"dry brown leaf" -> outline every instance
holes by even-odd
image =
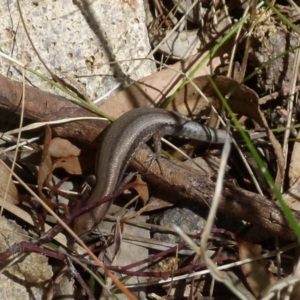
[[[230,95],[227,101],[234,113],[245,115],[253,119],[262,126],[263,123],[258,112],[259,108],[258,103],[258,95],[246,86],[242,84],[241,85],[235,80],[225,76],[217,75],[212,76],[206,75],[197,77],[193,80],[193,84],[191,83],[187,84],[176,96],[175,101],[167,108],[189,116],[191,114],[199,116],[204,115],[210,115],[208,126],[215,127],[219,117],[212,111],[211,106],[213,106],[220,115],[221,113],[222,106],[219,97],[210,82],[210,78],[213,80],[221,94],[225,97],[234,90],[234,93]],[[204,94],[208,101],[198,92],[199,90]]]
[[[286,204],[289,208],[298,211],[300,211],[300,178],[298,178],[298,179],[290,189],[283,194],[283,197]]]
[[[289,167],[289,175],[288,173],[289,179],[289,185],[292,187],[300,177],[300,163],[299,165],[300,157],[300,143],[296,141],[293,147],[293,151],[291,157],[291,161]],[[298,140],[300,137],[300,132],[298,132],[297,137]]]
[[[74,175],[82,175],[82,165],[81,167],[82,162],[80,162],[79,157],[81,151],[78,147],[73,144],[68,140],[60,138],[53,138],[50,143],[48,151],[52,158],[58,158],[53,164],[52,169],[62,168],[68,173]]]
[[[48,150],[52,158],[53,157],[58,158],[74,156],[79,156],[80,154],[80,149],[68,140],[56,137],[52,139],[49,145],[49,150]]]
[[[144,78],[126,88],[112,97],[106,102],[99,106],[100,110],[104,111],[112,117],[117,118],[125,112],[137,107],[153,106],[158,104],[158,103],[174,93],[185,77],[182,73],[189,75],[191,72],[208,53],[209,52],[194,55],[184,60],[180,61],[169,67]],[[223,47],[204,65],[197,71],[193,77],[194,78],[201,75],[213,73],[218,66],[225,63],[231,53],[232,43],[230,41]]]
[[[293,283],[293,288],[292,292],[287,299],[292,300],[297,300],[299,299],[300,291],[300,283],[298,282],[294,284]]]
[[[149,203],[143,208],[143,212],[149,212],[155,210],[166,208],[168,208],[172,206],[174,206],[174,204],[169,201],[165,200],[155,197],[151,197]]]
[[[37,180],[38,184],[38,188],[39,196],[44,200],[46,200],[44,195],[42,191],[44,185],[48,185],[52,175],[52,162],[50,154],[48,150],[52,137],[52,133],[50,128],[47,124],[46,128],[44,144],[41,160],[39,167],[38,178]]]
[[[144,182],[141,176],[142,175],[137,175],[136,178],[135,183],[137,183],[137,184],[134,188],[139,195],[144,204],[149,200],[149,191],[147,183]]]
[[[276,281],[276,277],[269,271],[265,260],[256,260],[249,263],[241,265],[241,268],[249,287],[253,293],[257,297],[262,296],[264,291],[273,283]],[[241,260],[252,258],[261,255],[261,246],[257,244],[254,244],[243,241],[238,242],[239,251],[239,255]]]
[[[229,77],[218,75],[208,76],[210,75],[198,76],[193,81],[194,83],[208,99],[211,103],[207,103],[192,84],[188,84],[183,90],[179,92],[172,106],[173,110],[178,111],[184,114],[201,114],[202,110],[207,110],[211,104],[218,110],[220,111],[221,107],[219,97],[210,82],[210,78],[214,82],[220,92],[226,99],[233,112],[242,115],[246,115],[254,120],[262,126],[264,125],[259,113],[258,96],[253,90]]]
[[[217,111],[221,114],[221,107],[219,98],[213,92],[213,95],[210,91],[206,91],[207,87],[211,85],[208,81],[208,76],[199,76],[193,80],[193,84],[189,83],[181,90],[177,93],[175,100],[169,105],[168,109],[178,112],[185,115],[210,116],[209,121],[211,127],[215,127],[218,118],[214,117],[211,107],[214,106]],[[199,93],[199,89],[207,98],[207,102]]]
[[[289,167],[289,177],[290,189],[283,194],[284,198],[285,201],[289,208],[295,210],[300,211],[300,167],[299,163],[298,163],[300,159],[299,155],[300,151],[300,144],[299,142],[295,142],[292,153],[291,160]],[[299,139],[300,135],[298,132],[297,139]]]
[[[0,164],[0,179],[1,177],[0,186],[0,196],[2,200],[0,201],[3,202],[4,200],[4,196],[7,190],[7,193],[5,201],[13,204],[17,204],[19,203],[18,198],[18,191],[15,185],[11,179],[8,183],[8,181],[10,174],[10,173],[7,168],[4,167],[3,164]],[[7,185],[9,185],[8,189],[7,189]]]
[[[61,158],[56,160],[53,165],[53,170],[58,168],[62,168],[68,173],[74,175],[82,175],[82,168],[81,163],[78,156],[73,156],[71,157]]]
[[[120,219],[118,218],[117,218],[115,230],[114,239],[114,250],[113,255],[114,253],[113,261],[118,260],[119,257],[121,253],[122,239],[122,227],[120,223]]]
[[[0,200],[0,206],[2,206],[11,213],[21,219],[28,224],[32,225],[36,225],[36,224],[33,220],[32,215],[31,215],[26,211],[22,209],[15,205],[19,203],[11,203],[7,200],[4,204],[2,197]],[[66,247],[67,247],[67,238],[61,233],[60,233],[54,237],[54,240]],[[9,171],[8,166],[5,165],[3,161],[2,160],[0,164],[1,168],[0,169],[3,174],[9,173]],[[82,246],[77,245],[76,245],[78,253],[83,254],[87,252],[81,247]],[[47,224],[45,224],[45,228],[47,232],[48,231],[52,228]],[[4,176],[3,179],[7,178],[8,177]],[[6,172],[2,171],[4,170],[8,171]],[[16,189],[15,186],[14,189]]]

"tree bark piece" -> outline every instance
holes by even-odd
[[[68,99],[60,96],[56,96],[50,93],[42,91],[36,88],[26,86],[25,95],[25,106],[24,117],[37,122],[44,122],[76,117],[98,117],[100,116],[82,107]],[[85,120],[60,124],[51,127],[55,136],[66,137],[71,137],[84,142],[94,142],[99,134],[110,122],[103,120],[98,120]],[[19,114],[21,113],[21,104],[23,85],[21,82],[11,80],[0,74],[0,107]]]
[[[150,150],[144,147],[136,153],[132,166],[140,172],[146,180],[170,194],[170,199],[175,195],[198,203],[204,206],[211,206],[215,188],[215,182],[205,174],[200,175],[196,172],[187,170],[182,164],[162,159],[160,163],[164,174],[161,174],[160,168],[156,162],[152,162],[151,172],[148,170]],[[247,221],[253,224],[257,224],[272,233],[285,239],[289,239],[294,240],[296,237],[290,228],[278,204],[275,202],[257,194],[229,184],[225,184],[219,205],[219,211],[228,215],[229,218],[233,217]],[[294,216],[299,223],[300,221],[300,212],[293,210]]]

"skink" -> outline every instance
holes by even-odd
[[[142,144],[147,142],[155,135],[163,136],[165,135],[182,137],[210,143],[223,144],[228,135],[224,130],[215,130],[200,124],[180,114],[157,108],[136,108],[124,114],[106,128],[102,135],[96,161],[96,172],[97,180],[90,197],[87,199],[87,204],[93,203],[114,192],[118,187],[126,169],[137,150]],[[107,202],[76,218],[73,227],[74,231],[80,236],[88,232],[103,220],[110,206],[111,202]]]

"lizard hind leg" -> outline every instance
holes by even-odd
[[[159,167],[161,173],[163,176],[163,171],[161,163],[160,164],[162,148],[161,143],[161,139],[164,135],[164,133],[163,131],[159,131],[155,133],[154,133],[152,137],[153,142],[154,146],[154,152],[150,158],[149,159],[150,162],[147,172],[151,169],[153,162],[156,161]]]

